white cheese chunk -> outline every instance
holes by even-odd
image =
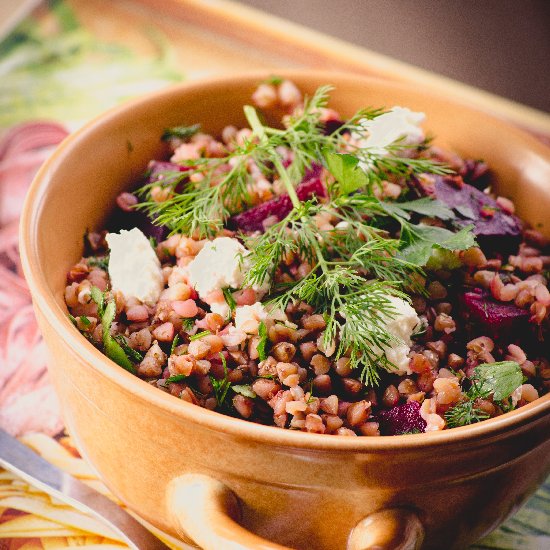
[[[371,120],[361,120],[360,124],[367,132],[367,136],[354,136],[360,139],[360,147],[368,148],[374,153],[383,155],[388,153],[387,147],[395,142],[396,140],[401,139],[400,144],[414,145],[421,143],[424,139],[425,135],[419,125],[425,120],[425,114],[421,112],[414,112],[406,108],[395,106],[389,111]]]
[[[126,299],[135,298],[148,305],[153,305],[157,302],[164,287],[164,280],[159,260],[148,239],[139,229],[134,228],[129,231],[121,230],[119,234],[115,233],[109,233],[106,238],[110,251],[108,270],[113,290],[121,292]]]
[[[400,374],[411,374],[412,372],[409,367],[409,360],[408,356],[412,342],[411,337],[420,320],[414,308],[407,302],[399,297],[387,296],[395,311],[390,315],[387,316],[387,322],[384,328],[397,339],[383,350],[388,360],[395,365],[396,369],[391,371]]]
[[[260,322],[264,320],[268,317],[268,312],[260,302],[257,302],[252,305],[246,305],[237,307],[235,311],[235,326],[237,330],[241,330],[248,334],[257,334],[258,332]]]
[[[237,289],[242,287],[248,267],[246,256],[251,253],[236,239],[225,237],[218,237],[206,243],[199,253],[187,266],[190,283],[196,290],[203,301],[210,293],[229,287]],[[269,283],[260,286],[254,285],[253,288],[260,297],[269,289]]]

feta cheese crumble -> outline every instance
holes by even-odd
[[[413,373],[409,367],[409,354],[412,343],[411,337],[415,329],[420,324],[420,319],[412,306],[406,301],[398,297],[390,296],[387,297],[396,312],[392,312],[392,317],[387,316],[387,322],[384,328],[397,339],[383,350],[388,360],[395,365],[396,369],[391,371],[401,375]]]
[[[110,251],[108,270],[113,290],[121,292],[126,299],[136,298],[147,305],[153,305],[157,302],[164,287],[164,280],[159,260],[148,239],[138,228],[134,228],[129,231],[121,230],[119,234],[115,233],[109,233],[106,238]]]
[[[373,153],[382,155],[387,154],[387,147],[392,144],[398,139],[402,138],[401,144],[412,145],[416,145],[424,141],[425,135],[422,129],[419,125],[425,120],[425,114],[421,112],[414,112],[406,108],[395,106],[389,111],[371,120],[361,120],[360,124],[368,133],[367,137],[361,136],[356,136],[359,140],[359,147],[370,149]]]
[[[235,325],[236,329],[241,330],[248,334],[257,334],[258,332],[260,322],[264,320],[268,317],[268,313],[264,306],[259,302],[257,302],[252,305],[246,305],[237,307],[235,311]]]
[[[211,241],[207,242],[194,259],[187,266],[190,284],[194,287],[203,301],[211,293],[229,287],[237,289],[242,287],[248,267],[246,257],[250,253],[237,239],[226,237],[217,237]],[[269,283],[252,287],[261,296],[269,289]]]

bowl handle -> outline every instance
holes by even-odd
[[[238,524],[241,514],[239,501],[233,492],[221,482],[211,477],[200,474],[185,474],[172,481],[168,487],[167,498],[168,512],[175,530],[184,538],[191,537],[195,543],[206,550],[288,550],[287,547],[265,540]],[[416,550],[420,548],[424,535],[424,529],[418,518],[414,513],[404,509],[394,508],[375,512],[359,522],[350,535],[347,546],[349,550]]]

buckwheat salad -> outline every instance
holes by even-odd
[[[550,243],[542,234],[518,220],[510,199],[492,193],[493,176],[482,161],[465,159],[435,146],[421,128],[425,115],[403,107],[363,109],[346,121],[329,106],[330,87],[321,87],[308,99],[291,81],[274,78],[259,85],[244,110],[249,127],[226,126],[218,137],[202,133],[199,123],[167,129],[159,139],[165,140],[169,159],[151,160],[146,174],[133,192],[120,193],[109,229],[86,234],[84,256],[68,273],[65,299],[72,321],[85,337],[121,367],[176,398],[249,421],[313,433],[352,436],[394,435],[434,431],[472,424],[510,411],[535,400],[550,387],[550,366],[548,348]],[[275,128],[264,123],[264,112],[281,121]]]

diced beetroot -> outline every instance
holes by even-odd
[[[460,172],[460,174],[465,182],[481,190],[482,190],[488,186],[490,182],[490,173],[488,165],[482,161],[469,159],[465,159],[464,164]]]
[[[181,165],[166,161],[161,161],[151,160],[148,165],[148,172],[146,182],[147,184],[163,180],[164,173],[169,171],[176,172],[184,172],[190,169],[189,167]]]
[[[164,226],[155,225],[148,216],[143,211],[130,208],[124,208],[117,200],[117,208],[110,220],[108,229],[111,231],[119,231],[123,229],[139,228],[147,237],[152,237],[159,242],[165,239],[168,234],[168,229]],[[165,161],[159,161],[153,160],[148,163],[148,168],[145,180],[142,184],[148,184],[161,181],[167,171],[178,172],[184,172],[188,170],[188,167]]]
[[[271,216],[276,216],[280,222],[292,209],[292,202],[287,193],[274,199],[268,201],[232,217],[229,222],[230,227],[247,231],[265,231],[262,223],[265,219]],[[318,165],[314,165],[306,173],[301,183],[297,186],[296,191],[298,197],[302,202],[313,197],[326,197],[326,191],[320,178],[322,167]]]
[[[465,292],[459,298],[459,303],[461,312],[465,319],[473,323],[482,330],[482,334],[485,334],[497,340],[502,340],[511,336],[516,337],[529,331],[529,312],[516,306],[514,303],[508,303],[498,302],[492,299],[487,293],[471,292]]]
[[[459,218],[456,223],[460,226],[474,225],[473,231],[477,238],[479,244],[483,249],[505,253],[511,252],[518,247],[521,240],[521,222],[516,216],[505,213],[499,206],[495,200],[473,186],[465,183],[458,187],[452,178],[437,177],[435,183],[435,195],[437,199],[456,211]]]
[[[325,135],[329,135],[341,129],[340,128],[345,125],[344,121],[335,119],[331,119],[324,122],[323,126],[323,132]],[[339,133],[344,133],[348,132],[349,134],[349,130],[347,130]]]
[[[393,407],[390,409],[380,411],[377,416],[377,420],[380,425],[380,433],[383,435],[398,435],[411,432],[424,432],[427,424],[420,414],[420,404],[415,401],[411,401],[404,404]]]

